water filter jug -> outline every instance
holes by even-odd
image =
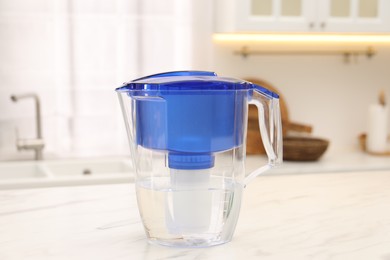
[[[260,86],[238,79],[219,77],[214,72],[196,71],[179,71],[153,75],[131,81],[116,89],[120,102],[130,144],[131,152],[136,171],[135,183],[139,210],[146,233],[149,241],[168,246],[195,247],[202,247],[221,244],[232,240],[240,209],[242,191],[248,182],[261,173],[282,162],[282,133],[278,95]],[[245,174],[245,152],[248,104],[256,105],[259,112],[259,123],[262,140],[268,157],[268,163],[249,174]]]

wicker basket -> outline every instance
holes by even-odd
[[[283,159],[287,161],[315,161],[319,159],[324,153],[327,149],[329,142],[328,140],[316,138],[306,137],[285,137],[283,140]]]

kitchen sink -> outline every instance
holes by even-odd
[[[84,159],[64,160],[42,161],[16,162],[4,162],[0,163],[0,189],[30,188],[41,187],[67,186],[121,183],[132,182],[134,177],[133,169],[131,161],[127,159],[104,159],[99,158],[95,159]]]
[[[132,172],[132,166],[130,161],[122,160],[84,160],[78,161],[62,161],[50,162],[46,163],[48,169],[52,175],[58,177],[81,176],[91,177],[95,176],[110,175],[120,175],[127,174]]]
[[[45,178],[47,175],[47,170],[45,166],[39,163],[33,162],[10,162],[8,163],[1,163],[0,166],[0,181],[5,180],[19,179],[30,178]]]

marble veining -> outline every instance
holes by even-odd
[[[232,242],[211,248],[190,249],[170,248],[149,244],[146,239],[138,212],[133,184],[121,184],[52,188],[9,190],[0,191],[0,259],[123,259],[384,259],[390,259],[390,171],[264,176],[256,178],[244,191],[243,202],[239,222]]]

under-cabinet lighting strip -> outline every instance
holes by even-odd
[[[325,43],[390,43],[390,34],[363,35],[347,34],[280,34],[272,34],[268,33],[262,34],[257,34],[231,33],[218,33],[213,35],[213,41],[234,42],[300,42]]]

